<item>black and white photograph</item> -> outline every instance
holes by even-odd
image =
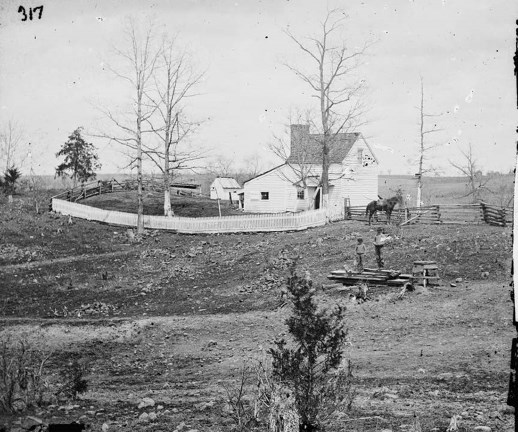
[[[153,0],[4,0],[0,5],[0,432],[115,431],[169,432],[513,432],[518,404],[518,329],[513,282],[513,234],[518,121],[518,2],[511,0]]]

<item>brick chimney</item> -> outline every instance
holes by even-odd
[[[292,124],[290,127],[291,137],[290,158],[295,159],[304,153],[303,152],[302,148],[307,139],[309,135],[309,125],[297,124]]]

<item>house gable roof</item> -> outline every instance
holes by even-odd
[[[276,166],[244,182],[243,185],[251,181],[268,174],[286,165],[295,164],[305,164],[322,165],[322,146],[323,134],[309,134],[309,125],[291,125],[291,151],[286,163]],[[330,149],[330,163],[335,164],[341,164],[347,156],[354,144],[360,140],[363,140],[376,162],[379,163],[372,149],[360,132],[353,133],[341,133],[333,135],[334,141]]]
[[[291,150],[287,163],[302,164],[322,164],[322,143],[324,138],[324,134],[309,134],[309,128],[305,125],[292,125]],[[330,163],[342,163],[345,158],[354,144],[360,136],[360,133],[357,132],[353,133],[340,133],[331,135],[331,141],[329,147],[329,157]]]
[[[287,164],[282,164],[277,166],[276,166],[268,170],[253,177],[245,181],[243,184],[245,184],[249,182],[267,174]]]

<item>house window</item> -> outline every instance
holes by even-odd
[[[261,200],[269,200],[269,192],[261,192]]]
[[[304,193],[304,189],[302,188],[298,188],[297,191],[297,199],[303,200],[305,196]]]
[[[363,153],[363,149],[358,149],[357,154],[357,159],[359,163],[362,163]]]

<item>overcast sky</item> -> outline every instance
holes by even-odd
[[[207,73],[199,88],[200,96],[192,99],[188,109],[192,118],[204,123],[191,143],[239,162],[251,157],[260,158],[265,169],[276,162],[266,148],[273,136],[282,132],[290,110],[309,108],[315,103],[308,88],[282,64],[288,62],[302,68],[308,65],[305,58],[283,31],[288,27],[292,33],[301,37],[315,35],[328,9],[342,7],[347,14],[343,37],[353,49],[368,41],[375,41],[357,75],[367,83],[366,101],[369,108],[365,125],[359,128],[375,152],[384,172],[413,174],[419,133],[420,75],[425,83],[425,111],[443,114],[435,119],[442,131],[430,137],[440,145],[433,153],[431,163],[445,174],[455,174],[449,160],[457,161],[470,142],[483,170],[509,171],[514,165],[517,116],[513,67],[515,19],[518,15],[518,3],[514,0],[431,0],[349,1],[281,0],[248,1],[206,0],[144,1],[112,0],[98,1],[40,0],[44,7],[41,19],[22,21],[18,8],[23,2],[4,1],[1,6],[0,49],[0,120],[14,119],[24,126],[26,141],[32,143],[33,167],[36,173],[53,173],[58,163],[54,155],[78,125],[93,131],[103,126],[97,106],[122,107],[131,97],[130,89],[110,72],[106,65],[118,65],[112,47],[124,47],[123,24],[126,16],[154,19],[158,29],[177,35],[181,45],[192,52],[195,66]],[[104,173],[118,172],[125,164],[116,146],[96,138],[90,138],[98,149]]]

